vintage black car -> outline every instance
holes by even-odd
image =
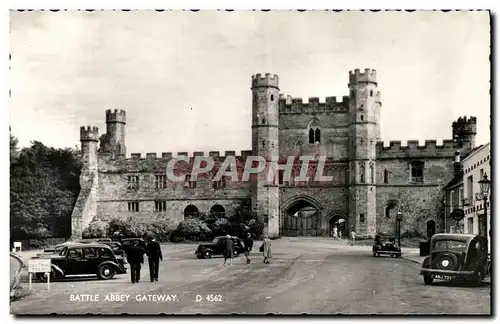
[[[117,256],[123,256],[124,254],[123,248],[121,243],[113,241],[108,240],[106,239],[102,241],[101,242],[99,238],[98,240],[94,241],[86,241],[82,240],[78,241],[79,243],[84,244],[96,243],[108,245],[113,251]]]
[[[226,237],[224,236],[218,236],[220,237],[215,237],[212,243],[204,243],[199,245],[195,251],[195,255],[200,259],[206,259],[210,258],[215,255],[221,255],[223,254]],[[233,251],[233,256],[238,257],[240,253],[244,253],[244,247],[239,238],[234,236],[230,237],[232,238],[234,244]]]
[[[36,255],[60,253],[64,247],[66,247],[70,245],[78,244],[82,244],[81,243],[75,242],[66,242],[53,246],[45,248],[43,252]]]
[[[489,261],[488,263],[487,242],[485,237],[469,234],[435,234],[431,239],[429,256],[425,258],[422,264],[420,274],[423,275],[424,283],[428,285],[432,284],[434,280],[466,280],[472,282],[475,286],[479,286],[484,278],[488,273]]]
[[[126,250],[127,248],[133,246],[135,242],[137,242],[139,247],[146,249],[146,243],[144,239],[140,238],[123,238],[125,239],[121,239],[120,243],[121,243],[123,250],[127,251]]]
[[[382,237],[378,234],[375,239],[375,241],[372,247],[372,252],[374,257],[377,257],[383,255],[388,255],[392,257],[400,258],[401,256],[401,247],[396,243],[394,238],[386,238]]]
[[[50,274],[50,280],[65,278],[76,275],[81,275],[96,276],[101,279],[106,280],[112,279],[117,274],[123,274],[127,272],[124,259],[120,256],[116,256],[108,245],[97,243],[89,243],[85,244],[79,243],[68,243],[59,253],[51,254],[43,254],[32,258],[41,259],[50,259],[52,270]],[[37,273],[36,276],[40,281],[47,281],[47,275],[42,273]]]

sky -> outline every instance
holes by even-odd
[[[369,68],[376,69],[379,88],[382,94],[381,133],[383,140],[436,140],[451,139],[451,123],[460,116],[477,116],[476,145],[490,142],[490,28],[488,12],[364,12],[284,11],[258,12],[246,11],[224,12],[209,11],[191,12],[121,11],[87,12],[70,11],[66,12],[11,12],[10,54],[10,124],[22,147],[34,140],[56,147],[74,147],[79,144],[79,128],[83,125],[98,125],[101,134],[105,132],[105,109],[122,109],[127,111],[126,142],[128,153],[246,150],[251,148],[251,75],[265,72],[279,74],[281,93],[295,97],[319,97],[348,95],[348,70]]]

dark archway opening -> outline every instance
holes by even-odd
[[[184,218],[186,219],[191,218],[195,218],[199,216],[199,211],[197,207],[193,205],[189,205],[185,208],[184,213]]]
[[[334,216],[330,218],[329,223],[329,237],[333,237],[336,232],[337,237],[344,237],[347,233],[346,227],[346,223],[345,219],[341,216]],[[335,230],[336,227],[336,231]]]
[[[283,236],[315,236],[319,235],[319,219],[320,212],[314,205],[306,200],[299,199],[287,208],[284,212],[284,221],[282,233]]]
[[[226,213],[225,212],[225,208],[220,205],[217,204],[213,206],[212,207],[210,210],[211,215],[217,218],[224,218]]]
[[[436,222],[433,220],[429,220],[427,223],[427,236],[429,240],[436,232]]]

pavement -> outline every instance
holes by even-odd
[[[303,314],[448,314],[452,315],[491,314],[491,285],[485,284],[480,287],[463,286],[449,283],[436,283],[431,286],[425,285],[419,273],[419,263],[409,261],[418,255],[418,249],[403,249],[403,258],[372,257],[371,246],[351,246],[347,243],[326,238],[285,238],[272,241],[273,258],[270,265],[264,264],[258,250],[259,242],[255,242],[256,250],[251,254],[252,262],[247,265],[243,256],[235,259],[232,266],[224,266],[222,257],[202,260],[194,257],[195,244],[164,244],[162,248],[165,259],[160,265],[159,282],[150,283],[147,263],[143,267],[140,284],[130,284],[129,274],[120,275],[109,281],[73,279],[51,283],[49,292],[45,283],[33,282],[33,294],[11,304],[11,313],[18,315],[23,314],[160,314]]]

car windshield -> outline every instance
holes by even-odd
[[[434,250],[446,250],[462,252],[465,251],[467,244],[466,242],[454,240],[439,240],[435,242]]]
[[[64,255],[66,247],[64,246],[56,248],[55,253],[61,256]]]

